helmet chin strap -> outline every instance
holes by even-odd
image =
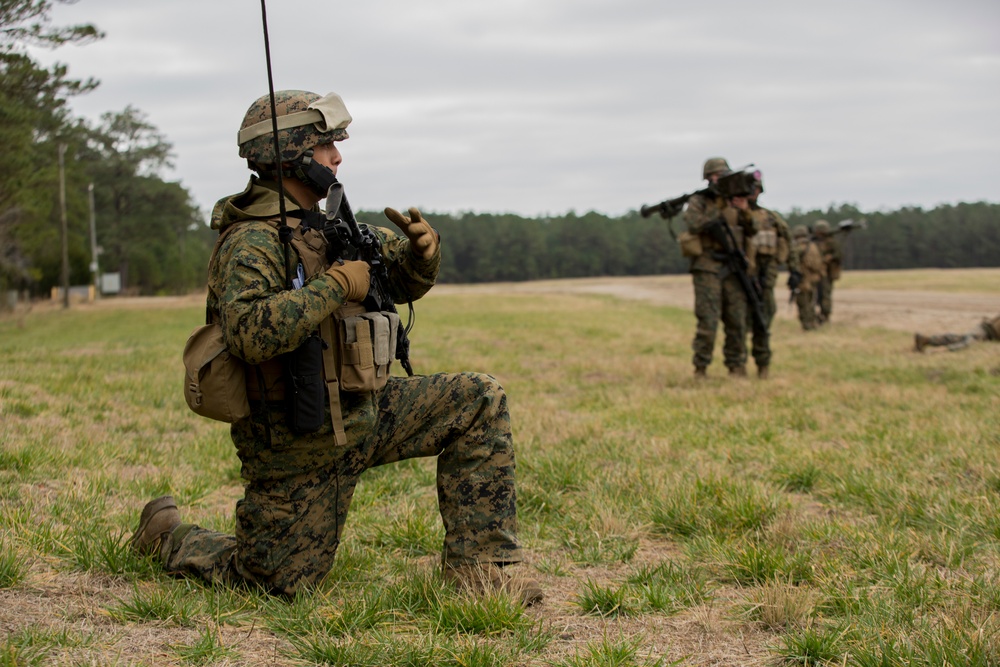
[[[295,178],[307,186],[321,199],[326,197],[332,186],[338,182],[334,173],[331,169],[313,160],[313,149],[308,149],[298,158],[290,163],[291,169],[276,169],[250,163],[250,167],[262,176],[267,175],[277,181],[279,175],[285,178]]]
[[[320,164],[313,159],[313,149],[307,149],[298,160],[292,163],[292,175],[310,188],[319,198],[325,198],[333,184],[338,183],[333,171],[324,165]]]

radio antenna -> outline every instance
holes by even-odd
[[[261,11],[262,21],[271,116],[272,134],[275,157],[275,169],[279,198],[280,225],[278,229],[279,239],[284,247],[286,281],[291,285],[291,272],[289,264],[289,253],[288,248],[292,234],[291,229],[287,224],[287,219],[284,188],[283,187],[283,173],[278,131],[275,97],[270,52],[266,8],[266,0],[261,0]]]
[[[282,228],[287,227],[286,218],[286,211],[282,175],[281,153],[279,142],[275,97],[270,52],[266,8],[266,0],[261,0],[261,11],[263,26],[263,32],[270,104],[272,127],[272,133],[276,164],[276,176],[279,194],[279,205],[281,224]]]

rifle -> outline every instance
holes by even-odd
[[[370,267],[370,285],[368,294],[362,303],[369,312],[387,311],[399,314],[390,292],[388,270],[381,253],[381,240],[367,225],[363,227],[358,223],[343,190],[343,185],[336,180],[328,191],[326,202],[326,222],[321,230],[327,240],[329,258],[334,259],[366,261]],[[412,324],[404,326],[400,320],[397,331],[397,341],[395,357],[410,377],[414,374],[409,358],[409,344],[408,335]],[[409,324],[413,322],[413,306],[410,302]]]
[[[790,270],[787,282],[787,285],[790,291],[789,304],[793,304],[800,291],[799,287],[803,279],[803,276],[801,272]]]
[[[749,261],[743,250],[739,246],[732,229],[724,220],[719,220],[705,228],[722,248],[726,264],[732,274],[737,276],[751,306],[751,311],[754,321],[761,330],[767,333],[769,328],[763,309],[762,292],[759,282],[749,276]]]

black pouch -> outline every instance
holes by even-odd
[[[323,355],[324,341],[314,333],[296,350],[288,354],[286,366],[287,378],[286,384],[287,420],[290,430],[299,434],[311,433],[319,430],[324,424],[326,400],[323,372]]]

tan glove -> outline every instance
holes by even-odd
[[[427,221],[423,219],[418,209],[414,207],[408,208],[409,218],[403,215],[394,209],[387,207],[384,211],[385,216],[402,230],[409,240],[412,251],[416,256],[426,260],[431,259],[437,251],[439,246],[439,237]]]
[[[326,270],[326,274],[332,277],[340,286],[343,290],[345,300],[355,302],[362,302],[368,294],[370,286],[370,267],[367,262],[356,260],[342,262],[336,262]]]

